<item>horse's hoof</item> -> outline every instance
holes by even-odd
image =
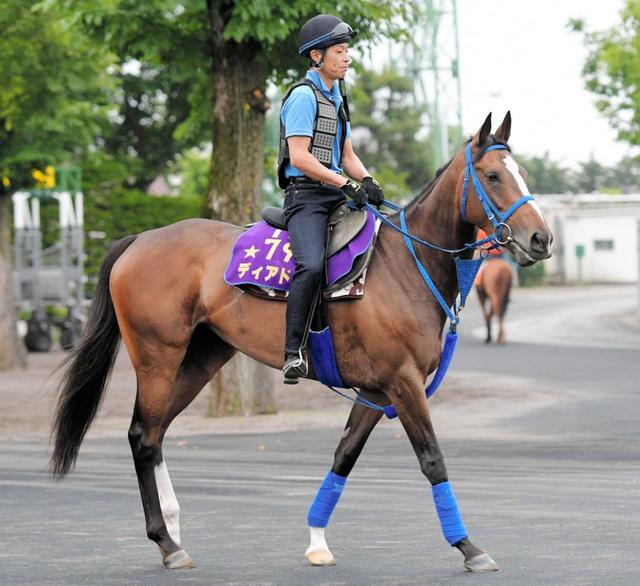
[[[471,572],[489,572],[498,571],[499,567],[493,559],[486,553],[483,553],[472,557],[464,561],[464,568]]]
[[[322,549],[304,553],[306,558],[312,566],[332,566],[336,565],[336,561],[334,557],[331,552],[327,549]]]
[[[186,569],[193,568],[194,564],[192,559],[185,550],[181,549],[164,557],[163,560],[163,565],[168,569]]]

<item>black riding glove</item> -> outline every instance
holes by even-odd
[[[362,182],[362,186],[366,192],[368,197],[368,202],[375,206],[379,208],[383,203],[384,199],[384,195],[383,191],[381,187],[375,179],[371,176],[364,177]]]
[[[363,187],[349,180],[340,188],[348,197],[352,198],[357,208],[362,208],[367,202],[367,193]]]

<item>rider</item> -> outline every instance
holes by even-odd
[[[334,15],[322,14],[309,19],[301,28],[299,38],[299,54],[309,59],[309,68],[305,79],[293,85],[284,97],[281,112],[280,145],[278,175],[280,187],[285,189],[283,212],[296,264],[287,304],[284,376],[286,384],[296,384],[299,377],[308,375],[308,365],[304,351],[306,333],[313,314],[315,294],[321,286],[324,268],[327,223],[330,212],[348,196],[361,208],[367,201],[378,206],[384,201],[382,189],[355,154],[352,145],[347,101],[342,84],[349,65],[348,42],[359,33]],[[354,183],[342,175],[343,168],[347,175],[361,184]]]

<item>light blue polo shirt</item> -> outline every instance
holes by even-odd
[[[294,89],[282,107],[280,116],[286,130],[286,138],[293,136],[313,136],[313,127],[316,115],[317,107],[315,95],[310,87],[303,85]],[[338,81],[334,82],[332,90],[328,90],[318,72],[310,69],[305,77],[313,82],[322,92],[324,96],[335,104],[337,112],[342,102]],[[331,170],[337,173],[342,173],[342,168],[340,164],[340,146],[343,129],[342,121],[338,117],[338,127],[333,146]],[[290,177],[302,176],[303,174],[300,170],[289,163],[285,168],[285,176]],[[346,138],[351,138],[351,132],[350,123],[347,121]]]

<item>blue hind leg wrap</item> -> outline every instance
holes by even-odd
[[[321,527],[323,528],[327,526],[334,509],[344,489],[347,478],[337,475],[330,470],[322,483],[308,512],[307,520],[310,527]]]
[[[444,537],[451,546],[468,536],[467,530],[462,520],[461,515],[456,500],[449,482],[445,482],[432,486],[432,490],[434,502],[440,521]]]

